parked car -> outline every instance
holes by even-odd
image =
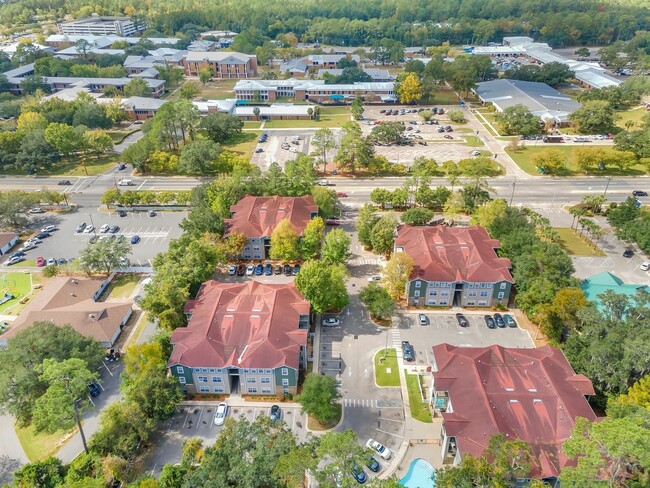
[[[229,265],[228,274],[230,276],[232,276],[236,275],[237,271],[237,266],[235,265],[231,265],[230,267]]]
[[[53,232],[57,230],[56,226],[52,225],[50,225],[43,227],[40,232],[49,233]]]
[[[382,444],[370,438],[366,443],[366,447],[370,449],[375,450],[383,459],[387,460],[391,458],[392,454],[390,450]]]
[[[448,134],[445,134],[444,137],[445,139],[452,140],[453,138],[454,137]]]
[[[57,260],[57,264],[59,265],[63,265],[67,263],[68,262],[66,258],[60,258]]]
[[[335,317],[330,317],[328,318],[327,318],[322,321],[322,325],[326,327],[330,327],[339,326],[341,323],[340,319],[339,319]]]
[[[379,472],[381,468],[380,464],[374,457],[370,456],[367,461],[366,466],[373,472]]]
[[[90,225],[88,225],[83,232],[87,234],[89,234],[93,232],[95,228],[94,227],[92,224]]]
[[[86,227],[86,223],[84,221],[77,226],[75,231],[76,233],[80,233],[83,232]]]
[[[513,328],[517,327],[517,324],[513,316],[509,314],[505,314],[504,313],[503,318],[508,327],[512,327]]]
[[[113,234],[117,233],[120,229],[120,227],[116,225],[114,225],[110,227],[109,230],[110,233]]]
[[[240,276],[244,276],[246,272],[246,266],[242,264],[241,264],[237,266],[237,275]]]
[[[429,325],[429,319],[426,315],[422,314],[418,314],[418,321],[421,326],[424,326]]]
[[[258,264],[255,268],[255,275],[258,276],[262,275],[264,270],[264,268],[262,264]]]
[[[254,275],[255,271],[255,265],[251,265],[253,264],[249,265],[248,265],[246,269],[246,276],[250,276]]]
[[[44,213],[44,211],[43,209],[39,207],[34,207],[36,208],[30,208],[32,209],[28,210],[28,213],[33,214],[37,214]]]
[[[140,242],[141,238],[137,235],[133,235],[130,241],[130,242],[133,246],[134,245]]]
[[[349,197],[348,196],[348,194],[344,192],[337,192],[337,196],[343,198]]]
[[[291,276],[292,271],[292,267],[288,264],[285,264],[284,267],[284,275],[287,276]]]
[[[267,263],[264,268],[264,274],[267,276],[271,276],[273,273],[273,266],[271,263]]]
[[[257,148],[256,148],[254,152],[257,153],[262,153],[264,151],[263,148],[259,147]]]
[[[317,185],[320,186],[329,186],[330,184],[330,182],[329,181],[325,179],[320,179],[322,180],[318,180]]]
[[[283,269],[282,266],[283,265],[277,264],[274,268],[274,273],[275,275],[279,275],[282,274]]]
[[[645,191],[640,190],[636,190],[632,192],[632,195],[636,197],[639,196],[648,196],[648,193]]]
[[[337,226],[341,225],[341,222],[339,217],[331,217],[326,220],[326,225],[333,226]]]
[[[92,383],[88,383],[88,389],[90,394],[93,398],[98,396],[101,392],[101,389],[99,385],[95,382],[90,382]]]
[[[300,271],[300,265],[296,264],[297,265],[294,265],[292,272],[292,273],[295,277]]]
[[[35,237],[39,239],[44,239],[48,237],[50,237],[51,234],[47,232],[41,232],[37,234],[36,235]]]
[[[270,410],[270,419],[275,422],[281,420],[282,416],[281,408],[277,405],[272,405],[271,409]]]
[[[119,171],[126,169],[126,165],[123,163],[119,163],[117,166],[117,170],[121,170]]]
[[[36,262],[37,267],[42,267],[46,266],[46,260],[42,257],[38,256],[40,257],[37,257]]]
[[[624,251],[623,256],[623,257],[630,258],[634,255],[634,253],[632,249],[628,248]]]
[[[460,327],[466,327],[470,324],[469,323],[466,317],[461,313],[456,313],[456,319]]]
[[[363,469],[356,464],[356,462],[352,462],[352,474],[355,480],[360,484],[364,484],[367,480],[367,475]]]
[[[640,265],[640,270],[642,271],[646,271],[650,270],[650,262],[645,262]]]
[[[228,408],[227,404],[222,402],[223,403],[219,403],[215,412],[214,420],[214,424],[218,426],[223,425],[224,422],[227,415],[228,409]]]
[[[489,315],[485,315],[484,318],[486,324],[488,328],[492,329],[496,328],[496,325],[494,319]]]
[[[368,278],[368,282],[377,282],[381,280],[381,276],[376,275]]]
[[[58,264],[55,258],[51,257],[47,259],[47,265],[49,266]]]
[[[110,226],[108,224],[104,224],[99,228],[100,233],[105,233],[109,232]]]
[[[471,152],[471,155],[474,156],[480,156],[480,151],[476,150],[475,150]]]
[[[21,247],[20,251],[27,251],[36,248],[36,244],[35,243],[31,243],[27,242]]]
[[[158,214],[154,211],[149,211],[148,213],[148,217],[156,217],[157,215]]]
[[[407,341],[402,341],[402,346],[403,358],[407,361],[412,362],[410,361],[414,361],[415,357],[414,349],[412,345]]]
[[[25,258],[22,256],[18,256],[14,257],[10,257],[4,264],[10,266],[18,263],[24,260]]]
[[[119,217],[125,217],[127,216],[127,212],[123,210],[120,210],[118,213]]]
[[[501,314],[499,313],[495,313],[494,315],[494,319],[496,323],[497,327],[501,328],[505,328],[506,326],[506,324]]]

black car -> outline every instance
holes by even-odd
[[[640,190],[636,190],[632,192],[633,197],[634,196],[648,196],[648,193],[645,191]]]
[[[88,384],[88,388],[91,396],[93,397],[97,397],[101,392],[101,390],[100,386],[96,383],[92,382]]]
[[[118,213],[119,217],[125,217],[127,216],[127,212],[123,210],[120,210]]]
[[[270,410],[270,417],[273,422],[281,420],[282,416],[282,414],[279,406],[277,405],[272,405],[271,409]]]
[[[406,361],[414,361],[414,349],[412,345],[407,341],[402,341],[402,345],[403,357]]]
[[[486,324],[488,328],[492,329],[496,328],[496,325],[494,320],[492,316],[488,315],[485,315],[484,318]]]
[[[149,211],[148,214],[149,217],[156,217],[157,213],[154,211]]]
[[[516,328],[517,326],[517,324],[515,320],[512,316],[513,315],[505,314],[504,313],[503,317],[506,323],[509,327]]]
[[[292,267],[288,264],[285,264],[284,267],[284,275],[287,276],[291,276],[292,271]]]
[[[51,236],[51,234],[47,232],[41,232],[37,234],[36,235],[35,237],[39,239],[43,239]]]
[[[72,185],[71,181],[69,180],[61,180],[56,184],[66,186]]]
[[[634,254],[633,250],[629,248],[628,248],[624,251],[623,256],[623,257],[627,258],[631,258]],[[37,237],[39,237],[38,234]]]
[[[469,323],[466,317],[461,313],[457,313],[456,315],[456,319],[460,327],[466,327],[470,324]]]
[[[121,170],[119,171],[126,169],[126,165],[123,163],[119,163],[117,166],[117,170]]]
[[[239,264],[237,268],[237,275],[240,276],[244,276],[246,271],[246,266],[242,264]]]
[[[371,456],[367,461],[366,465],[371,471],[376,473],[376,472],[380,471],[381,467],[379,463],[375,458]]]
[[[300,265],[296,264],[293,268],[293,272],[292,272],[294,276],[298,274],[300,271]]]
[[[278,264],[274,266],[274,273],[275,275],[279,275],[282,274],[283,270],[283,269],[282,265]]]
[[[506,324],[501,314],[497,313],[494,314],[494,319],[496,323],[497,327],[501,328],[505,328],[506,326]]]

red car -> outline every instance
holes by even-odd
[[[338,226],[341,225],[340,219],[336,217],[330,217],[330,218],[326,220],[326,225],[334,226]]]
[[[38,257],[36,260],[36,264],[38,267],[42,267],[46,266],[46,260],[42,257]]]
[[[348,194],[344,192],[337,192],[337,196],[340,197],[348,197]]]

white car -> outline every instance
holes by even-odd
[[[471,152],[471,155],[474,156],[478,156],[480,155],[480,151],[476,150],[475,150]]]
[[[110,227],[108,224],[103,224],[100,229],[100,232],[103,233],[107,233],[109,231]]]
[[[328,180],[322,179],[324,180],[320,180],[316,183],[320,186],[329,186],[330,182]]]
[[[288,150],[292,153],[296,153],[298,152],[296,148],[292,147]]]
[[[251,276],[254,274],[255,270],[255,266],[251,264],[252,265],[248,265],[246,269],[246,276]]]
[[[645,262],[640,265],[640,270],[645,271],[646,271],[650,270],[650,262]]]
[[[237,271],[237,266],[235,265],[231,265],[229,268],[228,273],[231,277],[232,276],[236,275]]]
[[[33,214],[37,214],[44,213],[44,211],[42,208],[36,207],[37,208],[33,208],[29,210],[28,209],[28,213]]]
[[[45,232],[49,233],[53,232],[57,230],[56,226],[52,225],[49,225],[41,229],[41,232]]]
[[[377,282],[381,280],[381,276],[372,276],[368,278],[368,282]]]
[[[390,450],[385,446],[377,441],[376,441],[371,438],[366,442],[366,447],[371,449],[377,452],[383,459],[387,460],[391,458],[392,454]]]
[[[34,243],[26,242],[22,247],[20,250],[23,251],[27,251],[36,248],[36,244]]]
[[[83,232],[87,234],[89,234],[93,232],[94,230],[94,226],[92,225],[88,225]]]
[[[57,263],[57,262],[53,257],[49,257],[47,261],[47,266],[56,265]]]
[[[330,327],[339,326],[341,322],[340,321],[339,319],[334,317],[329,317],[331,318],[327,318],[322,321],[322,325],[326,327]]]
[[[228,409],[228,407],[226,403],[219,403],[216,410],[214,420],[215,425],[219,426],[223,424],[227,415]]]

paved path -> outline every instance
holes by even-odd
[[[121,143],[117,144],[113,147],[113,151],[119,154],[123,153],[128,147],[144,136],[144,133],[141,131],[137,131],[124,138],[124,139]]]
[[[19,441],[14,428],[14,418],[9,415],[0,415],[0,485],[4,486],[12,481],[13,477],[13,472],[29,461]]]

